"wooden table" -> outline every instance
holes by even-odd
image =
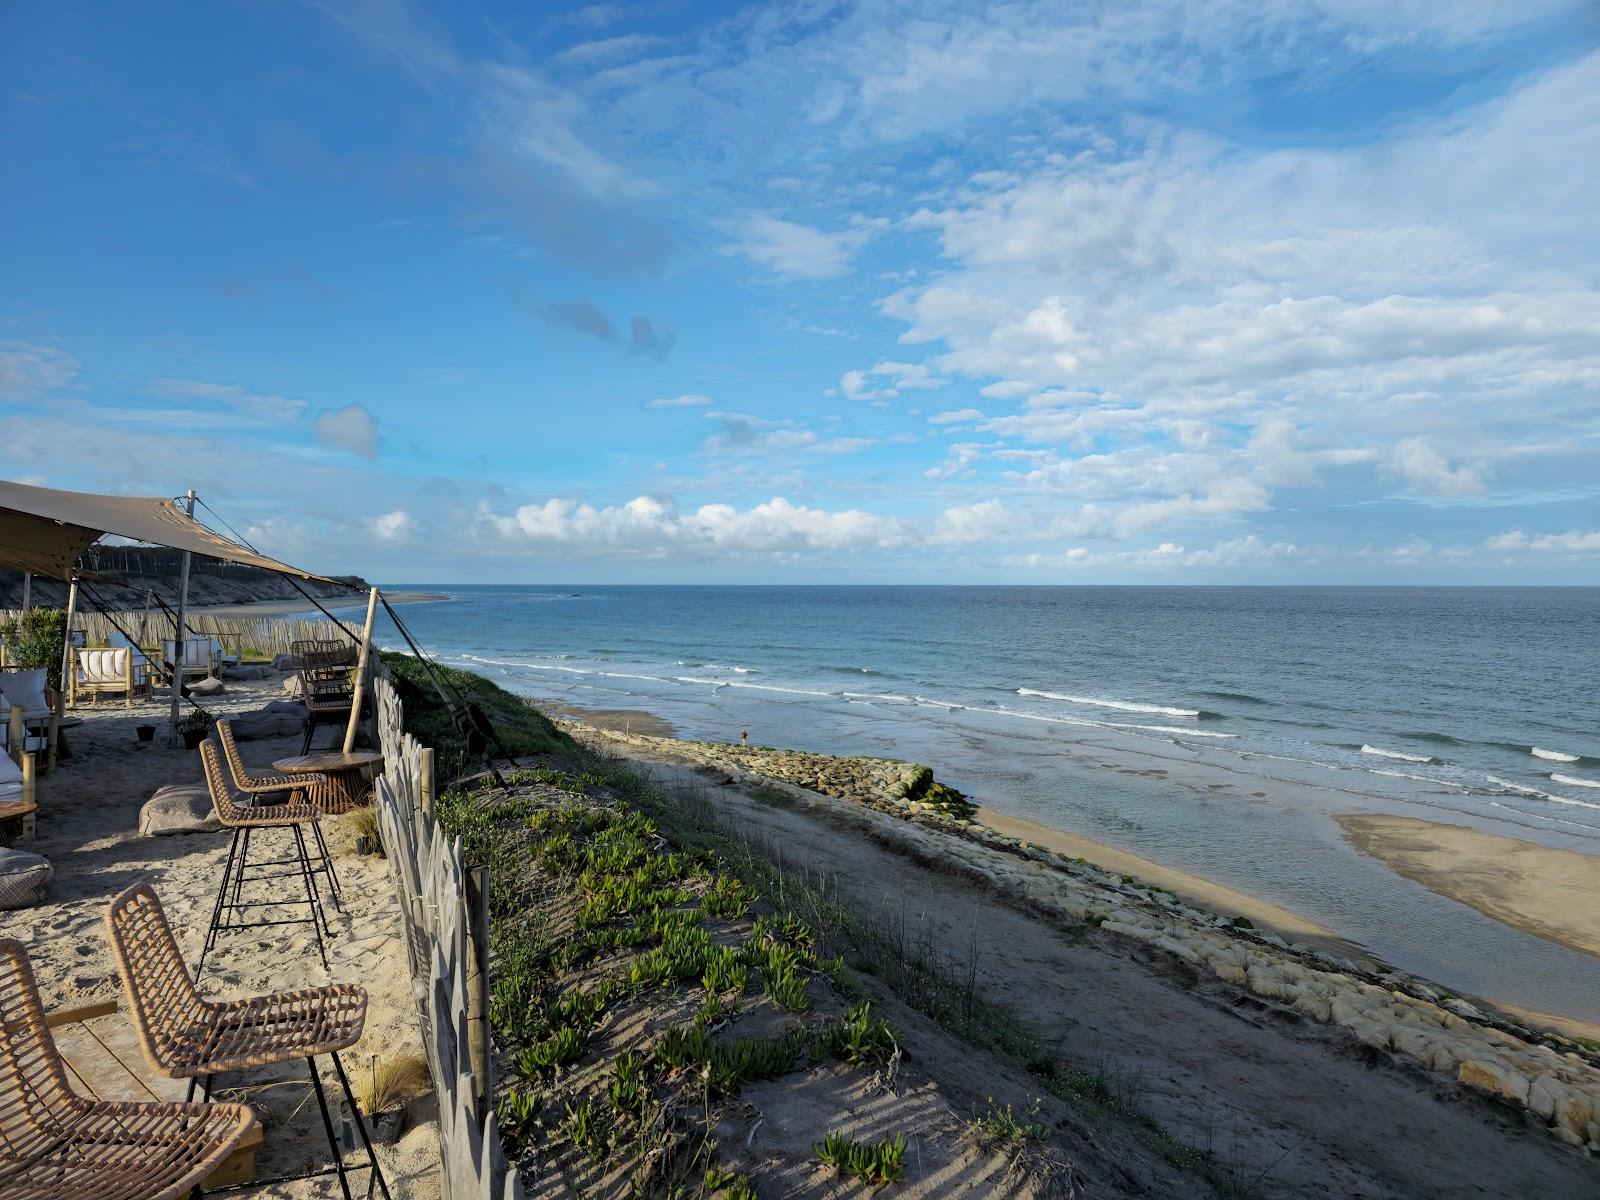
[[[341,813],[364,804],[369,780],[382,767],[383,755],[370,749],[349,752],[333,751],[320,752],[277,760],[272,765],[278,771],[289,774],[305,774],[312,773],[326,775],[330,782],[332,795],[323,809],[330,813]]]

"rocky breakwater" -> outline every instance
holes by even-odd
[[[1091,925],[1177,959],[1266,1004],[1334,1028],[1401,1064],[1449,1075],[1461,1084],[1533,1114],[1559,1139],[1587,1154],[1600,1153],[1600,1053],[1570,1039],[1527,1028],[1400,972],[1375,972],[1187,903],[1160,889],[998,833],[974,822],[972,801],[937,782],[925,766],[891,759],[818,755],[805,752],[599,731],[562,721],[569,732],[725,771],[729,783],[759,786],[774,782],[851,803],[884,842],[898,844],[911,856],[941,861],[1065,924]]]

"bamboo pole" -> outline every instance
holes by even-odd
[[[25,613],[31,608],[31,593],[33,576],[31,572],[25,572],[23,576],[21,603],[21,609]]]
[[[370,591],[357,666],[351,709],[343,744],[344,752],[349,753],[353,748],[366,686],[366,679],[370,656],[372,633],[380,590],[374,586]]]
[[[179,709],[183,683],[183,670],[185,643],[185,620],[191,564],[191,553],[186,550],[182,553],[178,604],[176,612],[174,652],[171,668],[170,735],[172,744],[176,744],[178,737]],[[192,488],[186,493],[185,504],[187,515],[192,521],[196,496]]]

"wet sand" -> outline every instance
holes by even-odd
[[[1459,826],[1394,815],[1358,813],[1336,816],[1348,839],[1361,851],[1378,858],[1401,875],[1513,928],[1600,957],[1600,857],[1485,833]]]
[[[676,738],[676,729],[669,722],[645,710],[617,709],[594,709],[544,700],[536,702],[536,707],[547,716],[577,721],[596,729],[658,737]]]
[[[1124,874],[1165,889],[1198,906],[1227,916],[1247,918],[1254,925],[1274,931],[1287,940],[1307,943],[1357,961],[1371,961],[1367,953],[1319,923],[1263,899],[1180,869],[1166,866],[1109,845],[981,806],[975,819],[989,828],[1016,839],[1034,843],[1070,857],[1082,858],[1107,871]]]

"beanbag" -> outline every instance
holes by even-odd
[[[24,850],[0,847],[0,909],[12,909],[32,906],[39,903],[45,888],[52,877],[53,871],[50,862],[40,855]]]

